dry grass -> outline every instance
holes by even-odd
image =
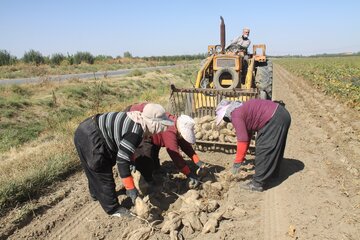
[[[7,123],[7,129],[0,129],[0,133],[5,130],[11,132],[16,129],[28,126],[35,122],[40,124],[42,130],[32,138],[20,143],[16,141],[17,134],[6,140],[5,145],[10,147],[0,150],[0,212],[5,213],[5,210],[15,206],[25,201],[36,198],[49,184],[62,179],[75,170],[79,168],[79,161],[73,143],[73,132],[80,122],[87,117],[99,112],[120,111],[127,106],[136,102],[149,101],[162,103],[166,108],[170,90],[170,82],[175,83],[180,86],[189,86],[189,78],[195,79],[196,66],[184,68],[180,67],[176,69],[145,73],[139,76],[130,76],[119,78],[110,78],[94,80],[75,80],[62,83],[46,82],[42,84],[23,85],[18,89],[12,90],[11,86],[3,87],[0,93],[0,110],[12,108],[8,104],[7,99],[20,94],[16,92],[28,92],[26,98],[29,104],[15,109],[15,115],[1,116],[2,123]]]
[[[70,65],[66,60],[62,62],[59,66],[53,66],[46,64],[40,65],[38,66],[30,64],[27,64],[20,62],[14,65],[10,65],[0,66],[0,82],[2,78],[3,79],[25,78],[32,77],[45,77],[51,75],[56,75],[82,73],[87,72],[110,71],[122,69],[132,69],[148,67],[170,65],[181,65],[185,63],[190,63],[184,61],[176,61],[172,62],[166,61],[149,61],[139,58],[140,59],[132,58],[122,58],[120,59],[115,59],[103,61],[97,61],[93,64],[82,63],[77,65]],[[195,65],[198,61],[193,60],[191,63]]]

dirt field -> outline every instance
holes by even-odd
[[[261,193],[240,190],[237,181],[230,181],[227,173],[231,167],[234,155],[210,152],[198,152],[201,158],[212,165],[213,175],[211,180],[218,183],[207,184],[199,192],[199,200],[207,207],[211,199],[219,205],[212,209],[197,211],[198,218],[203,226],[210,217],[222,212],[219,223],[214,232],[202,233],[198,230],[183,226],[179,228],[178,237],[185,239],[302,239],[360,239],[360,113],[352,111],[308,85],[301,79],[294,77],[275,63],[274,68],[274,98],[283,100],[292,117],[292,123],[289,133],[284,162],[281,170],[281,182]],[[159,230],[164,223],[154,226],[152,232],[147,223],[138,219],[131,220],[107,216],[98,203],[90,200],[88,193],[85,175],[81,172],[70,177],[65,181],[56,185],[52,194],[33,201],[40,206],[34,213],[34,217],[18,224],[12,220],[16,218],[16,212],[10,213],[0,221],[1,238],[22,239],[140,239],[140,235],[150,235],[149,239],[170,239],[170,235]],[[174,173],[172,165],[167,154],[162,152],[163,167],[170,173],[163,176],[163,189],[165,193],[158,192],[152,196],[151,203],[156,206],[159,214],[167,220],[170,212],[181,213],[184,205],[175,193],[184,194],[185,182],[179,175]],[[118,198],[125,206],[129,203],[121,190]],[[174,179],[169,181],[169,176]],[[242,180],[239,176],[238,181]]]

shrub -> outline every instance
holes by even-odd
[[[70,65],[73,65],[74,63],[74,56],[69,54],[69,52],[67,58],[67,59]]]
[[[71,65],[70,61],[68,60],[70,59],[64,59],[64,60],[60,62],[60,66],[67,66]]]
[[[113,59],[112,56],[100,55],[99,55],[95,57],[95,61],[101,61],[112,60]]]
[[[63,54],[57,53],[55,54],[53,54],[50,59],[51,64],[58,65],[60,65],[63,60],[65,60],[65,56]]]
[[[73,59],[74,57],[74,64],[79,64],[83,62],[90,64],[93,64],[94,63],[94,59],[93,55],[88,52],[78,52],[74,55]]]
[[[125,58],[132,58],[132,54],[130,52],[126,51],[126,53],[125,51],[123,55],[124,57]]]
[[[23,57],[23,61],[26,63],[35,63],[37,65],[41,64],[45,62],[45,60],[41,53],[37,51],[33,50],[28,51],[30,52],[25,52],[24,56]]]
[[[15,56],[11,56],[10,53],[5,50],[0,50],[0,66],[6,65],[10,65],[15,63],[16,61],[17,60]]]

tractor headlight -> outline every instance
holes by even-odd
[[[219,45],[218,44],[215,48],[216,53],[221,53],[222,51],[222,47]]]

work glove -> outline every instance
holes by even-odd
[[[130,172],[133,173],[137,172],[136,171],[136,166],[131,164],[130,163],[129,169],[130,167]]]
[[[188,180],[188,187],[191,189],[193,189],[199,186],[200,185],[200,181],[197,178],[193,173],[191,173],[187,176]]]
[[[238,163],[234,163],[232,168],[232,172],[233,174],[237,174],[240,170],[241,167],[246,165],[247,164],[245,159],[243,162]]]
[[[135,201],[138,196],[138,192],[136,188],[128,190],[126,190],[126,195],[131,198],[133,205],[135,205]]]
[[[208,173],[208,167],[210,166],[202,161],[199,161],[195,164],[199,167],[196,172],[196,173],[199,177],[203,177],[207,175]]]
[[[129,218],[134,216],[131,215],[131,213],[128,209],[121,207],[120,207],[112,214],[111,215],[111,216],[118,217],[125,217]]]

